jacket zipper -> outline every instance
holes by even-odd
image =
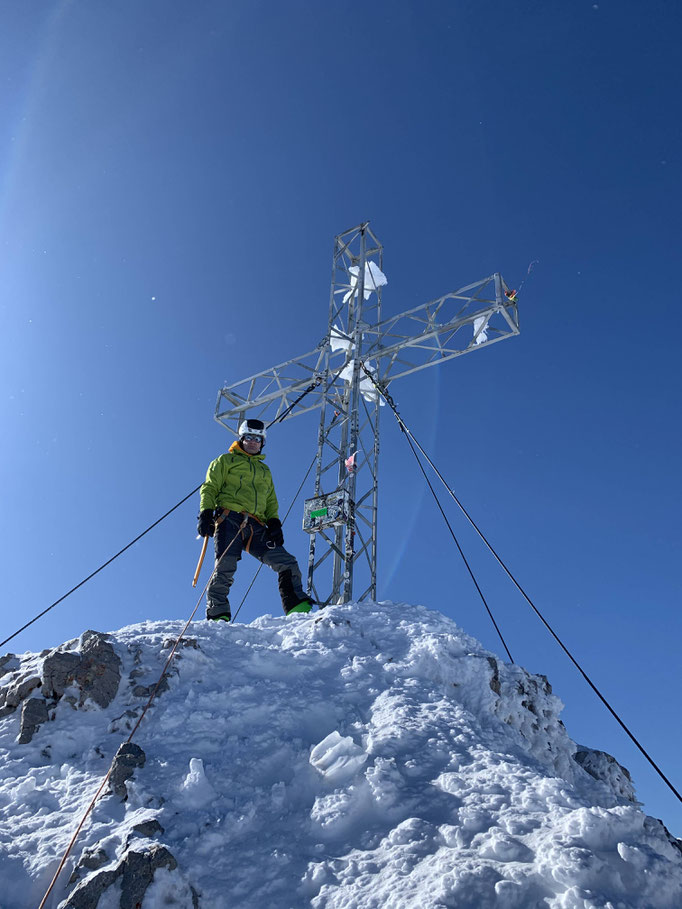
[[[252,484],[254,491],[254,514],[258,513],[257,512],[257,491],[255,481],[255,466],[253,461],[249,458],[249,462],[252,473]]]

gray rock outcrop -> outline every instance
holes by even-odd
[[[0,657],[0,678],[7,673],[15,670],[19,668],[19,661],[15,654],[11,653],[8,653]]]
[[[164,833],[164,829],[160,823],[155,819],[153,819],[140,823],[132,828],[134,834],[141,836],[150,838]]]
[[[593,778],[607,783],[619,797],[624,798],[633,803],[637,801],[630,773],[626,768],[619,764],[617,760],[608,753],[588,748],[584,746],[578,746],[578,750],[573,755],[574,760]]]
[[[31,698],[24,701],[22,708],[20,728],[20,734],[17,741],[21,744],[28,744],[32,739],[35,733],[40,726],[48,720],[47,702],[42,698]]]
[[[141,906],[147,889],[152,882],[156,870],[163,867],[173,872],[177,867],[177,861],[165,846],[155,845],[145,852],[127,851],[115,869],[103,870],[84,881],[75,888],[64,905],[64,909],[96,909],[101,896],[113,883],[122,878],[121,891],[119,903],[120,909],[137,909]]]
[[[101,707],[107,707],[115,697],[119,686],[121,674],[121,662],[112,645],[106,639],[105,635],[92,631],[87,631],[80,637],[80,651],[54,651],[43,661],[42,676],[43,693],[48,697],[60,698],[68,687],[76,683],[80,690],[80,706],[88,697]]]
[[[34,690],[41,685],[41,678],[34,675],[20,675],[0,690],[0,718],[14,712],[19,704]]]
[[[83,871],[89,871],[96,870],[107,864],[109,860],[106,852],[100,847],[96,847],[84,851],[69,880],[70,885],[74,883],[82,876]]]
[[[124,743],[119,748],[114,758],[109,783],[110,790],[122,800],[126,800],[128,796],[126,783],[133,775],[135,770],[144,766],[146,756],[142,748],[134,743]]]

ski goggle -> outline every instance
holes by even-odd
[[[242,441],[247,441],[262,442],[263,440],[262,436],[254,434],[244,434],[241,438]]]

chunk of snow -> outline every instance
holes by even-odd
[[[387,277],[373,261],[365,262],[364,283],[363,295],[365,300],[369,299],[372,292],[387,284]],[[350,266],[348,270],[350,274],[350,289],[344,296],[343,300],[344,304],[357,294],[360,270],[360,266]]]
[[[189,771],[183,781],[181,788],[182,801],[186,807],[199,808],[207,805],[216,798],[215,790],[206,777],[202,758],[191,758],[189,764]]]
[[[372,382],[361,369],[361,376],[359,386],[362,397],[369,403],[375,403],[378,399],[381,406],[385,405],[384,398],[377,390],[373,382]],[[339,374],[339,378],[349,383],[353,380],[354,361],[350,361]],[[376,374],[376,368],[366,364],[369,371],[374,375]]]
[[[485,330],[489,316],[479,316],[474,321],[473,331],[476,345],[483,343],[488,339],[487,333]]]
[[[354,775],[366,761],[368,756],[359,746],[355,744],[350,736],[342,737],[338,731],[333,731],[312,749],[310,755],[310,762],[324,777],[333,782]]]
[[[353,345],[352,340],[345,335],[345,334],[338,326],[334,325],[331,331],[330,338],[330,344],[332,351],[343,350],[349,350]]]

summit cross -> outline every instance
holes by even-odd
[[[362,567],[361,593],[354,599],[376,598],[379,437],[380,391],[396,380],[520,333],[515,294],[497,273],[398,315],[382,319],[382,287],[388,283],[383,272],[383,247],[366,222],[335,237],[327,333],[314,350],[219,390],[214,418],[236,435],[239,422],[247,416],[272,423],[285,414],[287,419],[320,409],[314,495],[305,503],[303,528],[309,533],[308,590],[321,606],[353,600],[353,580]]]

